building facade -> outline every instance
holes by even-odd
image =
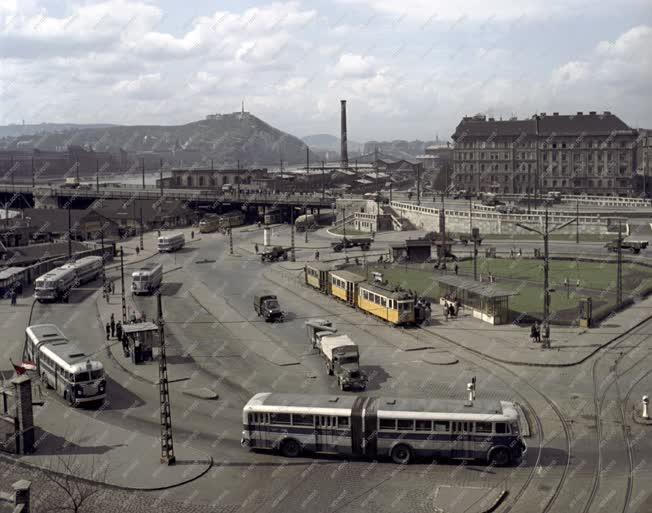
[[[252,182],[263,178],[267,178],[267,169],[220,169],[186,168],[184,169],[172,169],[170,177],[163,178],[163,187],[170,188],[213,188],[221,187],[225,185],[243,185],[247,186],[252,184]],[[161,187],[160,180],[157,180],[157,187]]]
[[[463,118],[452,137],[454,141],[452,182],[457,189],[478,192],[532,194],[560,191],[570,194],[633,196],[639,194],[640,181],[637,177],[637,143],[638,133],[610,112],[599,113],[593,112],[567,115],[541,113],[528,119],[497,120],[480,115]]]

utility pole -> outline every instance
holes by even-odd
[[[164,160],[160,159],[159,174],[160,175],[159,180],[160,188],[160,192],[161,198],[163,195],[163,186],[164,188],[163,181],[163,161]]]
[[[579,239],[579,200],[576,200],[576,244],[579,244],[580,240]]]
[[[477,268],[477,259],[478,251],[477,247],[478,245],[478,241],[476,237],[474,237],[473,240],[474,247],[473,254],[473,265],[474,281],[477,281],[478,277]]]
[[[141,160],[142,164],[142,188],[144,189],[146,188],[145,183],[145,161],[144,156]]]
[[[472,235],[473,221],[473,211],[472,198],[469,194],[469,237],[473,236]]]
[[[420,205],[420,165],[417,165],[416,172],[416,183],[417,201],[417,205]],[[443,194],[442,197],[443,199]]]
[[[527,213],[530,214],[531,210],[531,172],[530,165],[528,164],[527,185],[526,184],[527,196]],[[537,160],[538,162],[538,158],[537,156]]]
[[[346,208],[344,207],[343,206],[342,211],[343,219],[342,217],[343,238],[343,242],[345,259],[345,263],[348,263],[347,241],[346,238]]]
[[[295,262],[296,261],[295,252],[295,237],[294,214],[294,207],[290,205],[291,231],[291,262]]]
[[[229,240],[229,251],[230,255],[233,255],[234,254],[233,247],[233,242],[232,227],[229,226],[228,228]]]
[[[31,167],[32,183],[32,187],[35,187],[35,176],[34,161],[34,157],[32,157],[31,162]]]
[[[99,192],[99,162],[96,158],[96,192]]]
[[[71,219],[71,207],[72,197],[68,202],[68,258],[72,260],[72,240]]]
[[[322,178],[321,182],[322,188],[321,186],[322,192],[321,190],[322,199],[322,203],[325,198],[325,174],[324,161],[321,162]]]
[[[120,260],[121,282],[121,294],[122,314],[122,318],[123,324],[127,322],[126,305],[125,287],[124,272],[124,251],[122,245],[120,248]]]
[[[172,430],[171,411],[167,366],[162,309],[161,295],[159,291],[157,295],[157,304],[158,316],[157,321],[160,345],[159,358],[159,383],[160,411],[160,424],[161,430],[160,434],[161,450],[160,462],[163,464],[173,465],[177,462],[174,453]]]
[[[305,231],[305,236],[304,243],[308,244],[308,229],[309,225],[308,220],[308,214],[307,209],[308,208],[304,207]]]
[[[143,210],[141,205],[140,210],[140,250],[144,250],[143,231],[144,230],[143,223]]]
[[[622,240],[623,242],[622,233],[622,223],[619,219],[618,237],[617,244],[617,290],[616,307],[620,308],[623,302],[622,279]]]

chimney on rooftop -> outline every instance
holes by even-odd
[[[348,167],[348,156],[347,133],[346,104],[346,100],[341,100],[341,164],[342,168],[347,169]]]

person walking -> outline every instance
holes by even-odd
[[[138,245],[136,248],[136,253],[138,257],[139,254],[139,250],[140,252]]]
[[[319,255],[320,255],[318,250],[316,251],[315,252],[315,260],[318,261],[319,261]]]
[[[116,327],[114,315],[115,314],[111,314],[110,323],[110,327],[111,335],[112,339],[115,335],[115,325]]]
[[[115,328],[116,338],[121,341],[122,339],[122,326],[121,321],[118,321],[116,324]]]
[[[111,326],[109,322],[107,322],[106,325],[106,340],[110,340]]]
[[[454,266],[454,274],[457,275],[458,275],[459,268],[457,263],[455,263]]]
[[[259,252],[259,247],[257,243],[254,244],[255,253],[258,254]]]
[[[535,341],[538,343],[542,342],[541,341],[541,334],[539,322],[537,321],[535,324]]]
[[[194,230],[192,230],[191,233],[191,239],[194,239]]]
[[[11,293],[11,304],[12,306],[16,306],[17,300],[17,292],[15,288],[12,288]]]
[[[532,324],[531,326],[530,333],[530,340],[532,343],[536,343],[537,335],[537,331],[536,324]]]

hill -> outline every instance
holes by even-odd
[[[217,167],[235,166],[239,160],[241,166],[277,166],[282,158],[285,164],[299,164],[305,162],[305,145],[300,139],[275,128],[250,113],[233,113],[220,115],[210,115],[207,119],[176,126],[145,125],[141,126],[109,126],[73,129],[30,136],[26,135],[3,141],[6,149],[29,149],[36,147],[41,150],[54,150],[76,145],[100,151],[116,152],[120,148],[132,154],[146,154],[170,160],[181,160],[185,163],[212,159]]]

